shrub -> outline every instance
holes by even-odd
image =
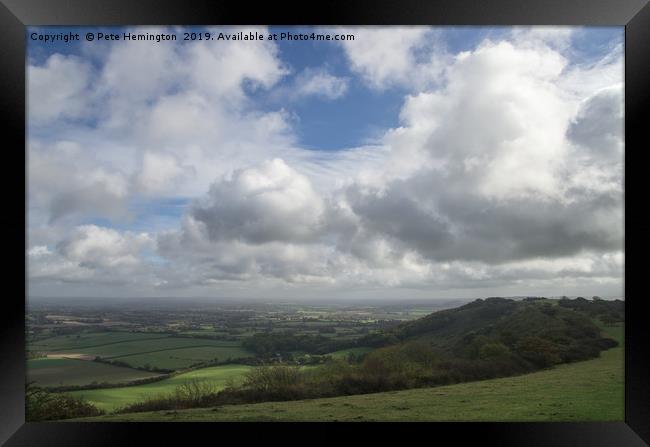
[[[216,394],[217,390],[214,384],[210,382],[194,379],[177,386],[174,392],[174,398],[179,401],[185,401],[191,404],[198,404],[203,399],[212,395]]]
[[[293,366],[277,365],[279,366],[263,366],[253,369],[246,373],[242,387],[253,395],[270,399],[276,399],[280,398],[290,400],[305,393],[301,386],[304,381],[304,377],[300,372],[299,367]]]
[[[550,366],[561,362],[560,351],[557,345],[540,337],[532,336],[523,338],[515,347],[515,350],[520,356],[534,365],[541,368]]]
[[[492,342],[484,344],[480,347],[478,355],[480,359],[487,359],[496,358],[494,359],[503,358],[508,358],[511,353],[509,348],[502,343],[496,342]]]
[[[104,411],[97,408],[93,405],[83,399],[63,394],[50,393],[43,389],[32,384],[28,384],[26,390],[26,421],[44,421],[57,420],[81,417],[98,416],[104,414]]]
[[[218,403],[218,393],[215,386],[209,382],[195,379],[177,386],[173,392],[166,395],[162,395],[152,396],[143,401],[128,405],[115,411],[117,413],[143,412],[147,411],[172,410],[211,406]]]

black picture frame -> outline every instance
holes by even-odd
[[[626,319],[625,342],[625,421],[601,423],[498,423],[330,424],[323,430],[322,424],[265,424],[258,430],[247,423],[122,424],[116,423],[24,423],[25,349],[25,264],[16,261],[25,255],[25,250],[26,194],[25,107],[25,27],[36,25],[82,25],[227,24],[302,25],[306,24],[453,25],[625,25],[625,131],[626,147],[625,190],[627,199],[644,194],[635,191],[632,182],[640,183],[633,170],[644,168],[635,162],[650,146],[643,118],[650,115],[650,6],[647,0],[443,0],[426,2],[421,0],[324,1],[316,6],[307,2],[258,2],[235,1],[109,0],[0,0],[0,109],[4,141],[4,172],[0,176],[6,201],[11,200],[1,219],[6,255],[5,283],[10,285],[4,296],[0,314],[0,442],[8,446],[67,445],[117,446],[158,444],[171,445],[207,437],[219,442],[230,436],[243,440],[263,442],[273,439],[284,442],[338,441],[341,427],[364,436],[366,443],[390,436],[410,440],[418,436],[431,436],[432,443],[446,438],[458,445],[471,441],[500,446],[640,446],[650,444],[650,359],[648,329],[642,309],[644,296],[632,294],[644,266],[628,261],[625,275]],[[643,231],[634,232],[634,244],[625,243],[626,259],[633,259],[635,251],[641,251]],[[629,206],[626,210],[625,231],[631,226]]]

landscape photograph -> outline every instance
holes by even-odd
[[[428,27],[420,26],[74,27],[40,26],[27,28],[26,353],[25,420],[73,422],[414,422],[624,421],[624,27]]]

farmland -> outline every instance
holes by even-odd
[[[399,306],[353,305],[308,306],[286,303],[273,305],[261,303],[243,304],[190,302],[181,307],[175,302],[161,302],[153,309],[142,303],[130,303],[123,305],[90,305],[86,303],[66,304],[38,303],[32,306],[28,315],[28,346],[30,359],[38,356],[94,358],[120,366],[160,372],[178,371],[203,364],[207,366],[222,363],[230,363],[256,356],[243,345],[255,334],[290,334],[294,336],[308,336],[322,341],[330,340],[334,351],[338,351],[369,332],[398,323],[423,312],[445,307],[446,303],[431,303],[429,308],[418,302],[412,310],[410,305]],[[298,348],[287,351],[269,353],[275,360],[303,356],[306,350]]]
[[[273,402],[245,405],[230,405],[213,408],[110,415],[88,420],[95,421],[302,421],[622,421],[624,416],[623,345],[602,352],[600,358],[560,366],[526,375],[429,388],[351,396],[288,402]],[[615,339],[622,341],[623,327],[604,328]]]
[[[137,368],[146,368],[148,364],[161,369],[176,370],[184,369],[199,363],[212,360],[217,361],[235,361],[238,359],[250,357],[253,355],[236,344],[229,344],[225,345],[223,343],[204,344],[202,339],[198,341],[202,343],[195,342],[179,349],[167,349],[163,348],[149,352],[144,352],[121,356],[112,357],[109,359],[120,361]]]
[[[28,336],[28,379],[43,387],[57,390],[66,389],[73,395],[83,396],[101,408],[109,410],[161,393],[174,391],[175,387],[191,378],[206,378],[220,388],[226,379],[239,377],[248,367],[237,363],[242,360],[253,361],[257,355],[243,346],[254,334],[289,334],[331,340],[334,347],[351,342],[369,332],[413,317],[451,304],[436,302],[428,306],[420,302],[414,305],[388,306],[369,303],[362,305],[337,304],[312,306],[284,303],[279,304],[212,302],[157,302],[153,307],[143,302],[97,304],[69,301],[52,303],[44,302],[32,303],[27,316]],[[310,356],[304,349],[291,349],[283,352],[269,352],[260,362],[265,363],[291,360],[302,365],[322,362],[317,356]],[[331,357],[343,359],[350,353],[360,355],[372,349],[362,347],[329,350]],[[105,385],[121,385],[174,372],[174,376],[159,382],[111,388]],[[92,384],[102,385],[92,390]]]
[[[42,303],[32,306],[27,316],[28,379],[55,396],[79,398],[108,413],[101,420],[228,420],[579,420],[616,420],[622,408],[615,400],[622,395],[622,348],[601,334],[602,330],[621,342],[622,302],[533,298],[516,300],[499,298],[479,299],[460,306],[412,304],[305,305],[301,304],[162,302],[153,307],[137,302],[122,305],[60,304]],[[173,401],[183,386],[204,383],[207,401]]]
[[[35,381],[37,385],[48,387],[80,385],[88,385],[94,382],[99,383],[123,383],[135,380],[158,376],[155,373],[82,360],[76,359],[63,359],[40,358],[29,360],[27,364],[28,376],[28,381]]]
[[[145,339],[133,341],[127,341],[103,345],[73,348],[67,348],[64,352],[69,352],[73,351],[85,354],[99,356],[103,358],[117,358],[146,353],[200,346],[208,347],[212,346],[217,347],[236,347],[237,343],[187,338],[164,337],[153,339]],[[65,350],[52,350],[52,353],[61,352]]]
[[[251,357],[251,353],[242,348],[240,342],[197,338],[176,337],[167,335],[153,337],[147,334],[135,333],[117,333],[100,334],[88,333],[78,338],[57,337],[40,341],[32,345],[32,349],[49,356],[85,356],[91,359],[98,357],[105,361],[113,362],[121,366],[128,366],[137,368],[173,371],[190,367],[202,362],[215,362]]]
[[[186,301],[160,300],[153,306],[144,301],[124,302],[117,300],[100,304],[69,299],[63,303],[59,301],[32,301],[27,317],[28,333],[31,350],[45,350],[87,348],[117,342],[162,338],[169,335],[235,341],[244,339],[255,333],[268,332],[290,332],[296,334],[318,334],[334,338],[357,338],[371,331],[424,315],[437,310],[456,306],[467,300],[455,300],[391,304],[368,302],[359,304],[333,303],[326,305],[312,305],[293,303],[282,303],[272,304],[260,302],[240,303],[236,302]]]
[[[121,343],[166,338],[165,334],[154,334],[127,332],[80,332],[77,333],[51,337],[34,341],[30,346],[30,350],[41,351],[66,351],[97,348]]]

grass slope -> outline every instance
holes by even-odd
[[[226,365],[200,369],[177,375],[161,381],[143,385],[115,388],[75,391],[66,394],[84,398],[99,408],[109,411],[158,395],[174,392],[176,387],[192,380],[208,381],[214,385],[217,390],[224,388],[228,380],[232,379],[236,384],[251,367],[244,365]]]
[[[56,359],[40,358],[27,361],[28,381],[35,381],[38,386],[50,387],[78,385],[87,385],[93,382],[121,383],[154,376],[159,374],[88,361],[72,359]]]
[[[620,346],[602,352],[599,358],[560,366],[526,375],[430,388],[362,395],[300,401],[225,406],[215,408],[114,415],[86,419],[94,421],[340,421],[622,421],[624,417],[623,345],[622,340],[623,328],[619,327],[603,329],[619,342]]]

